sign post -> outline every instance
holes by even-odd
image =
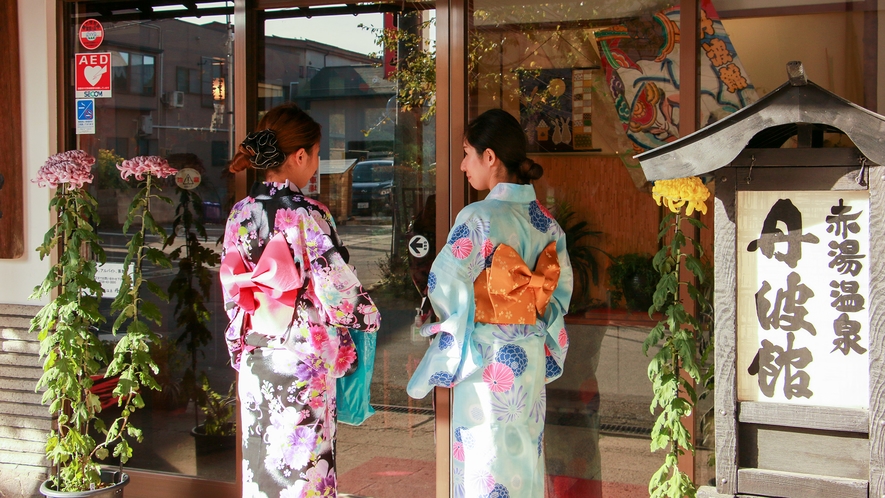
[[[874,250],[873,241],[885,239],[885,147],[881,146],[885,118],[847,101],[806,80],[800,62],[788,63],[789,81],[755,103],[687,137],[637,156],[648,181],[700,175],[716,193],[714,222],[715,408],[716,486],[700,488],[698,497],[817,497],[864,498],[885,496],[885,365],[881,360],[885,352],[885,293],[885,252]],[[850,147],[824,147],[824,133],[839,132],[850,138]],[[791,134],[796,137],[796,148],[781,148]]]
[[[95,134],[95,114],[94,99],[76,99],[76,134]]]

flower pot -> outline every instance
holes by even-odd
[[[197,456],[205,455],[223,451],[235,449],[236,442],[236,438],[235,434],[229,435],[205,435],[205,426],[201,424],[195,427],[191,431],[191,436],[194,437],[196,453]]]
[[[628,309],[635,311],[647,311],[653,303],[653,293],[649,291],[649,281],[645,275],[637,273],[627,280],[627,285],[624,290],[624,296]]]
[[[40,487],[40,493],[44,496],[50,498],[123,498],[124,487],[129,484],[129,475],[118,471],[102,469],[101,474],[102,482],[110,484],[109,486],[99,489],[74,492],[63,492],[52,490],[52,480],[45,480]]]
[[[195,442],[195,454],[197,475],[204,478],[226,480],[236,473],[236,435],[205,435],[204,430],[204,425],[200,425],[190,430]]]

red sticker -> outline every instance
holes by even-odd
[[[104,37],[104,29],[100,22],[94,19],[88,19],[81,24],[78,37],[82,46],[88,50],[94,50],[100,46]]]

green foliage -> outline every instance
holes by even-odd
[[[591,230],[589,224],[586,220],[580,220],[572,207],[568,202],[562,201],[554,209],[555,219],[565,233],[567,250],[574,274],[581,292],[573,296],[568,311],[574,311],[586,308],[592,301],[590,294],[590,283],[597,284],[599,279],[599,265],[595,258],[594,252],[599,252],[612,259],[611,255],[598,247],[587,244],[587,238],[598,236],[603,232]]]
[[[46,456],[58,471],[53,477],[56,488],[65,491],[84,490],[100,482],[99,467],[95,459],[101,459],[106,452],[90,435],[90,427],[102,429],[97,414],[102,410],[98,397],[91,392],[92,378],[107,361],[105,351],[94,330],[105,319],[98,311],[103,289],[95,278],[97,263],[105,263],[105,255],[94,227],[98,224],[97,201],[83,189],[70,189],[66,183],[58,187],[51,204],[58,213],[57,219],[47,232],[43,243],[38,249],[41,259],[60,249],[58,261],[52,265],[43,283],[34,290],[29,299],[39,299],[58,289],[58,295],[42,308],[32,320],[30,330],[38,334],[44,371],[35,389],[45,389],[42,400],[57,419],[57,427],[51,431],[46,446]],[[88,252],[89,257],[82,257],[81,248]]]
[[[98,189],[112,189],[116,190],[130,187],[127,181],[123,180],[116,165],[123,162],[124,158],[116,154],[115,151],[106,149],[99,149],[99,153],[92,171],[94,176],[93,183],[94,187]]]
[[[153,176],[147,175],[130,205],[127,219],[123,228],[124,235],[136,221],[140,221],[139,230],[133,234],[127,244],[127,253],[124,259],[123,274],[120,290],[110,307],[117,315],[112,329],[114,334],[125,327],[125,335],[121,336],[114,350],[114,357],[107,369],[106,376],[118,376],[119,380],[113,392],[120,399],[119,404],[122,408],[121,415],[108,426],[106,447],[115,442],[113,454],[124,464],[131,457],[132,451],[128,438],[142,439],[142,432],[129,424],[129,418],[137,409],[145,407],[140,390],[143,386],[160,391],[160,387],[153,375],[158,374],[158,367],[151,354],[151,344],[159,343],[160,339],[149,327],[149,323],[161,324],[162,317],[156,305],[144,299],[149,292],[166,301],[166,295],[157,285],[147,281],[143,273],[145,262],[167,268],[171,267],[169,260],[161,250],[146,245],[147,235],[153,235],[165,243],[166,231],[156,223],[151,215],[150,206],[152,200],[170,202],[169,200],[154,193]]]
[[[690,414],[698,401],[694,384],[703,385],[708,374],[704,371],[708,350],[699,351],[696,337],[704,335],[704,329],[711,326],[711,320],[702,321],[687,311],[680,299],[679,289],[685,287],[689,297],[696,302],[699,317],[711,310],[709,293],[701,290],[708,280],[709,270],[702,264],[703,250],[698,240],[687,236],[682,229],[682,222],[687,221],[698,227],[704,226],[698,220],[685,217],[681,211],[669,214],[662,220],[659,237],[663,240],[670,233],[670,241],[663,246],[654,257],[653,263],[660,276],[653,298],[654,303],[651,309],[663,312],[665,318],[654,327],[643,344],[643,352],[656,351],[649,364],[648,375],[653,385],[654,398],[650,408],[652,413],[660,410],[652,431],[651,450],[667,449],[665,462],[649,481],[649,493],[652,498],[664,497],[675,498],[696,496],[696,487],[686,474],[678,468],[678,456],[687,452],[695,452],[688,431],[682,423],[682,418]],[[694,277],[689,281],[680,281],[680,271],[684,268]],[[693,248],[693,254],[682,251],[688,242]]]
[[[202,244],[208,239],[202,220],[203,216],[203,205],[200,196],[193,190],[180,189],[179,198],[171,233],[163,248],[175,245],[176,234],[180,229],[184,238],[183,244],[175,248],[170,254],[170,258],[178,261],[178,271],[168,287],[169,296],[176,302],[174,310],[177,328],[182,331],[175,344],[183,344],[190,356],[190,369],[184,376],[191,381],[185,386],[188,396],[195,397],[199,387],[194,385],[197,359],[200,348],[208,344],[212,339],[212,332],[207,328],[211,316],[206,304],[214,280],[210,268],[220,264],[220,256],[213,249]]]
[[[411,278],[408,256],[402,250],[400,254],[389,255],[377,261],[381,274],[381,279],[373,291],[380,293],[387,293],[395,297],[414,297],[416,290],[415,286]]]
[[[624,299],[628,308],[632,310],[648,310],[652,303],[652,298],[662,277],[658,272],[653,264],[652,256],[646,254],[628,253],[613,258],[611,265],[608,269],[609,283],[612,289],[611,294],[611,301],[613,305]]]
[[[36,288],[30,298],[39,299],[57,289],[58,295],[39,311],[31,323],[31,331],[39,334],[41,358],[44,362],[44,373],[37,385],[37,389],[45,389],[42,399],[57,420],[57,428],[50,433],[46,446],[46,456],[58,471],[52,476],[54,488],[59,491],[74,492],[92,489],[100,484],[99,462],[111,454],[124,463],[133,455],[129,438],[141,441],[143,432],[129,424],[130,416],[144,405],[140,391],[142,387],[159,388],[152,375],[158,372],[150,353],[150,344],[159,342],[157,336],[150,331],[146,321],[159,323],[161,316],[157,306],[144,300],[141,289],[143,283],[149,291],[164,297],[155,284],[145,280],[141,269],[145,260],[167,268],[170,264],[161,250],[145,246],[146,234],[154,234],[165,242],[165,232],[154,221],[149,212],[150,200],[159,197],[151,193],[151,177],[149,176],[132,203],[124,233],[136,218],[141,220],[141,230],[132,236],[127,246],[121,289],[111,307],[118,315],[113,327],[114,334],[125,325],[126,334],[121,336],[110,355],[97,335],[97,326],[106,320],[99,311],[102,288],[95,278],[97,267],[107,261],[94,227],[98,225],[97,200],[83,189],[70,189],[67,184],[60,185],[49,206],[57,211],[57,221],[51,226],[38,250],[41,259],[57,251],[60,255],[41,285]],[[107,425],[99,416],[101,405],[99,397],[91,391],[93,380],[101,377],[100,369],[107,364],[104,378],[117,378],[113,394],[117,399],[122,414]],[[94,434],[104,435],[104,441],[96,441]]]
[[[211,389],[208,379],[204,373],[201,377],[201,389],[198,396],[198,404],[205,416],[204,427],[206,435],[235,435],[236,388],[236,384],[232,383],[227,393],[223,395]]]
[[[422,22],[420,12],[402,13],[400,19],[401,28],[410,25],[408,29],[391,29],[377,28],[360,24],[360,27],[369,31],[375,36],[377,45],[381,46],[385,52],[399,54],[396,62],[397,94],[397,101],[402,110],[409,111],[420,108],[422,120],[427,120],[435,114],[436,72],[436,49],[435,40],[425,40],[420,33],[434,26],[436,21],[435,17]],[[381,58],[384,54],[372,53],[370,57]]]

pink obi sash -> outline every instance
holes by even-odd
[[[248,333],[254,331],[273,338],[282,336],[290,325],[295,311],[295,302],[304,283],[304,276],[295,262],[283,233],[278,233],[270,239],[257,263],[251,271],[240,251],[229,251],[220,266],[220,278],[223,286],[232,301],[228,306],[235,305],[244,313],[242,317],[239,310],[234,320],[241,319],[240,327],[241,339]]]

